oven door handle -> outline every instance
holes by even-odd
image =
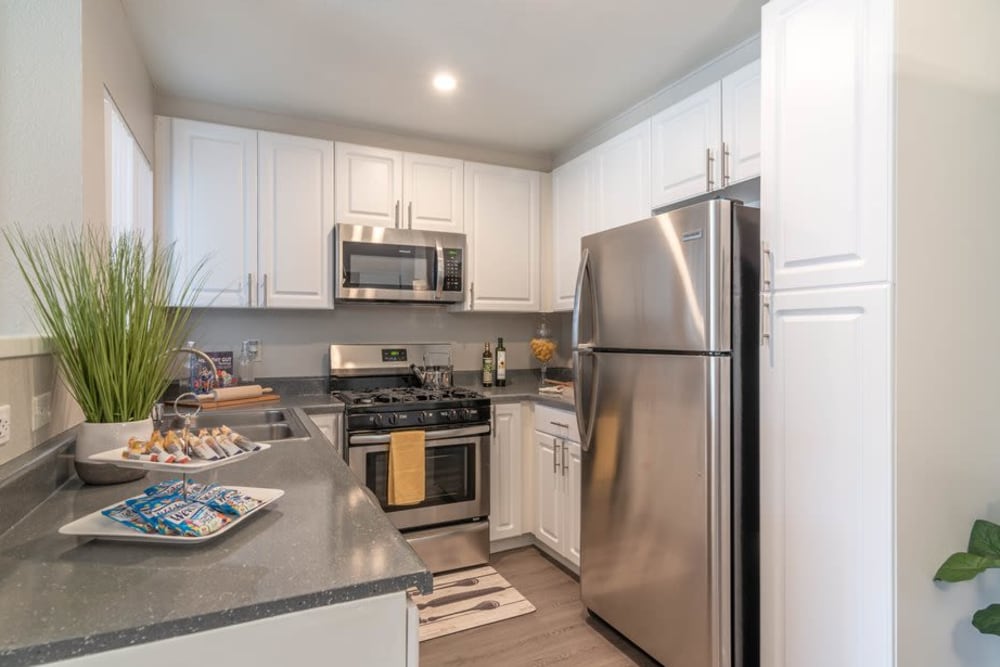
[[[477,425],[477,426],[429,431],[425,431],[425,441],[430,441],[459,438],[463,437],[488,435],[491,431],[488,424]],[[349,436],[349,445],[353,446],[358,445],[389,444],[391,435],[387,433],[381,434],[358,434]]]

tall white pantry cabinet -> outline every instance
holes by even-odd
[[[932,583],[936,567],[950,552],[963,550],[972,518],[987,511],[987,504],[969,503],[966,497],[990,495],[974,488],[976,473],[932,463],[943,451],[974,459],[988,421],[958,420],[940,407],[977,401],[983,384],[971,370],[947,363],[947,336],[963,337],[958,326],[940,326],[940,306],[972,327],[1000,323],[1000,308],[958,298],[962,291],[978,289],[982,265],[970,266],[949,238],[982,226],[983,240],[996,248],[1000,233],[976,221],[975,191],[991,182],[987,176],[958,169],[952,154],[976,155],[975,133],[997,148],[1000,84],[994,74],[992,97],[957,97],[943,82],[965,80],[970,71],[985,66],[987,33],[981,13],[998,17],[996,8],[971,0],[949,11],[976,17],[971,5],[982,7],[979,19],[952,19],[934,24],[937,9],[925,0],[771,0],[762,12],[761,519],[761,664],[770,667],[867,667],[996,664],[1000,651],[966,628],[978,600]],[[957,438],[931,442],[922,433],[952,421]],[[935,370],[949,381],[947,397],[923,388]],[[961,120],[976,127],[946,130],[948,115],[961,105]],[[937,304],[929,298],[942,283],[953,292]],[[937,485],[950,489],[948,502],[932,500]],[[980,243],[968,243],[963,252],[987,255]],[[993,503],[1000,497],[1000,483],[993,483]],[[976,434],[975,444],[960,436],[965,431]],[[974,654],[989,662],[967,661]]]

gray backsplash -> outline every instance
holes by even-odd
[[[451,342],[453,346],[453,363],[457,370],[474,370],[480,367],[484,341],[494,346],[498,336],[503,336],[508,353],[508,366],[513,369],[538,368],[538,362],[531,357],[528,344],[543,316],[537,314],[480,313],[452,313],[441,307],[398,304],[338,304],[333,311],[234,309],[203,309],[196,311],[194,339],[203,350],[231,350],[238,353],[240,341],[256,337],[262,341],[262,357],[255,369],[256,377],[309,377],[325,375],[328,369],[328,348],[331,343],[386,343]],[[567,366],[570,358],[570,313],[552,313],[544,316],[551,328],[558,347],[551,366]]]

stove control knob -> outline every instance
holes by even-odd
[[[452,409],[447,411],[447,418],[450,423],[459,420],[458,410]]]
[[[377,427],[381,427],[382,423],[382,417],[380,414],[370,415],[369,420],[371,426]]]
[[[397,415],[395,414],[388,414],[386,417],[388,425],[392,426],[396,424],[397,422]]]
[[[473,421],[477,419],[478,413],[476,409],[471,408],[467,408],[463,410],[463,416],[466,421]]]
[[[417,414],[416,419],[418,423],[423,424],[427,422],[431,417],[433,413],[427,412],[421,412]]]

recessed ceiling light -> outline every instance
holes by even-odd
[[[435,89],[441,92],[450,92],[456,89],[457,83],[456,79],[452,74],[445,72],[440,72],[434,76],[432,83]]]

